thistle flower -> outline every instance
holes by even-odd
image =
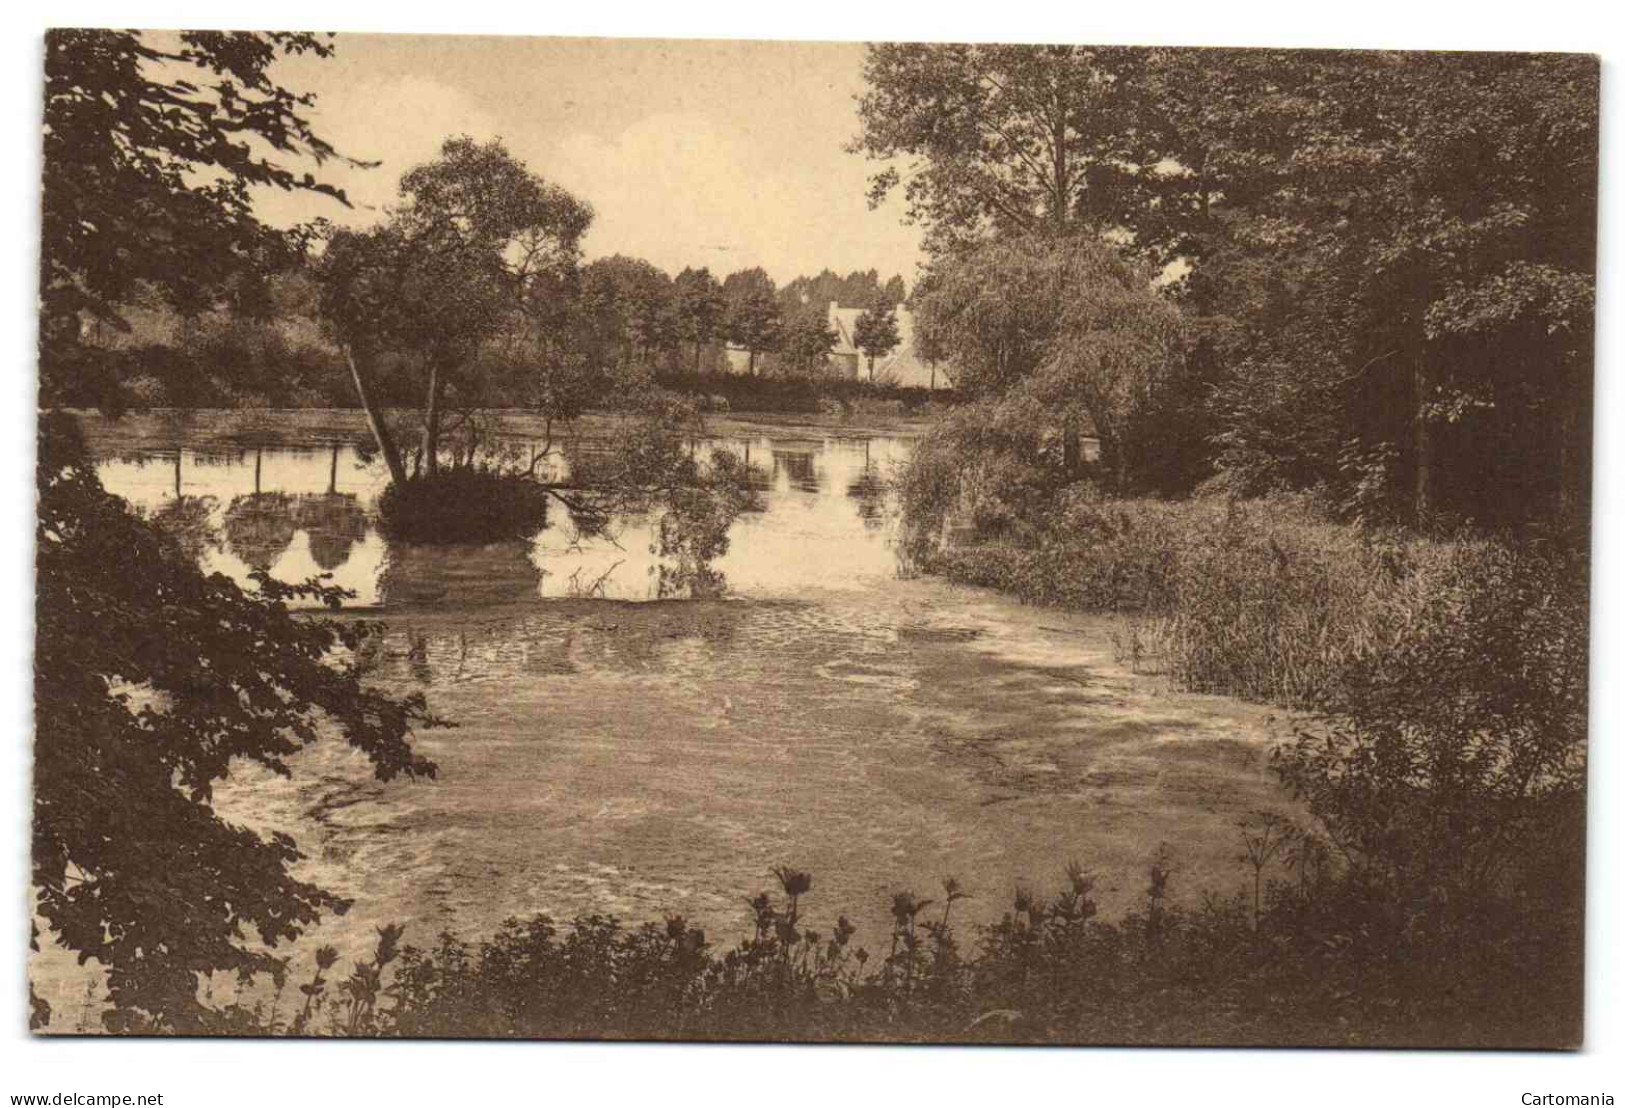
[[[812,887],[812,876],[806,872],[793,869],[788,867],[775,867],[772,871],[780,882],[785,894],[792,898],[796,898],[809,892]]]
[[[1086,895],[1093,890],[1095,878],[1084,869],[1080,861],[1074,859],[1066,866],[1066,873],[1073,892],[1081,896]]]
[[[333,967],[337,962],[339,954],[336,948],[330,945],[324,945],[317,950],[315,957],[318,971],[324,971]]]
[[[376,961],[379,966],[387,965],[397,957],[399,940],[404,933],[404,926],[397,924],[387,924],[377,928],[379,939],[376,954]]]
[[[892,914],[899,925],[907,925],[912,923],[915,916],[934,901],[930,900],[916,901],[911,892],[901,891],[893,895]]]

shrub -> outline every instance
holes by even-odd
[[[524,475],[503,473],[479,468],[461,467],[413,478],[402,484],[391,484],[377,502],[382,527],[389,536],[410,543],[437,544],[460,543],[490,543],[529,537],[546,525],[548,493],[540,484]]]

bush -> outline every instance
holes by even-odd
[[[529,537],[546,525],[548,495],[544,487],[527,476],[461,466],[413,478],[402,484],[390,484],[378,501],[378,512],[383,529],[390,537],[404,542],[425,544],[490,543]]]

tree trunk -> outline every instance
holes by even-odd
[[[754,348],[750,348],[748,358],[748,374],[753,377],[756,375],[756,362],[757,352]]]
[[[1433,466],[1433,441],[1426,408],[1431,398],[1432,386],[1424,355],[1418,352],[1413,363],[1414,410],[1413,421],[1414,484],[1413,501],[1413,513],[1418,524],[1424,522],[1433,511],[1435,496]]]
[[[431,361],[427,403],[422,441],[422,448],[426,475],[433,478],[438,472],[438,444],[440,429],[440,403],[443,384],[438,361]]]
[[[401,457],[383,419],[372,403],[364,376],[349,346],[345,346],[343,351],[357,394],[376,442],[388,468],[392,482],[398,485],[405,484],[407,477]]]
[[[1080,435],[1075,419],[1069,419],[1063,431],[1063,465],[1068,480],[1075,480],[1082,470],[1082,456]]]

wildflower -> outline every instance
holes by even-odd
[[[934,901],[930,900],[916,901],[911,892],[901,891],[893,895],[892,913],[899,926],[905,926],[911,924],[918,913]]]
[[[397,924],[387,924],[377,928],[379,939],[376,954],[376,961],[379,966],[387,965],[395,959],[398,953],[398,943],[404,932],[404,926]]]
[[[779,880],[785,894],[793,899],[810,892],[812,885],[812,876],[806,872],[780,866],[774,868],[772,872]]]

